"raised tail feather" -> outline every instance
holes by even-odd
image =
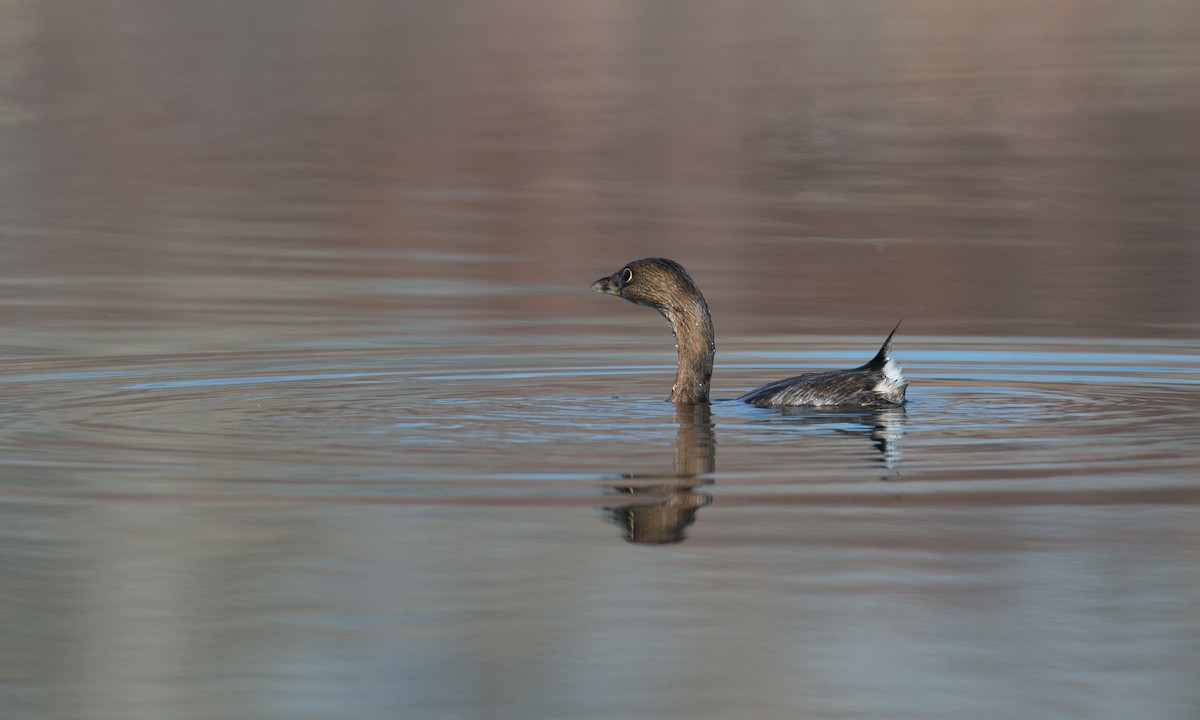
[[[891,344],[893,336],[898,329],[902,321],[900,320],[886,338],[876,355],[867,363],[863,367],[865,368],[882,370],[891,357]]]
[[[899,321],[887,337],[875,357],[866,364],[863,368],[881,373],[882,378],[875,386],[874,390],[882,399],[895,404],[904,404],[908,380],[903,376],[901,367],[892,360],[891,353],[891,340],[900,325]]]

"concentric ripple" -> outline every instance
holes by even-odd
[[[596,502],[596,486],[622,479],[680,477],[685,456],[703,459],[687,470],[729,502],[812,501],[892,497],[898,491],[931,497],[988,493],[1119,492],[1142,498],[1152,491],[1192,497],[1199,484],[1200,352],[1190,344],[1114,342],[1069,344],[995,338],[967,341],[940,339],[907,342],[902,358],[912,382],[908,407],[890,413],[771,411],[719,400],[705,420],[684,425],[673,407],[661,400],[672,374],[660,353],[620,352],[620,363],[598,364],[592,351],[575,348],[538,360],[525,353],[468,355],[437,351],[321,351],[12,362],[0,369],[7,423],[0,439],[4,465],[16,472],[9,492],[45,498],[117,493],[132,496],[248,497],[413,502]],[[715,392],[728,398],[773,376],[854,362],[842,353],[786,353],[738,349],[723,352]]]

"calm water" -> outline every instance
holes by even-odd
[[[0,718],[584,718],[1193,719],[1200,715],[1200,150],[1200,12],[1194,3],[987,3],[317,2],[165,3],[88,6],[0,2],[0,410]],[[641,255],[668,255],[687,265],[715,309],[718,399],[800,371],[861,364],[902,316],[894,350],[913,383],[906,409],[878,413],[778,412],[722,400],[688,411],[666,404],[675,361],[668,327],[651,311],[587,292],[592,280]]]

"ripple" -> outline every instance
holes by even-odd
[[[472,355],[426,348],[419,353],[357,349],[11,362],[0,368],[7,422],[0,439],[4,468],[25,468],[21,486],[36,495],[80,490],[78,474],[88,469],[87,492],[222,493],[254,484],[274,496],[372,499],[529,497],[535,488],[579,498],[582,477],[601,484],[618,477],[663,477],[683,453],[684,434],[664,394],[673,370],[658,354],[620,353],[618,365],[598,365],[591,348],[567,347],[544,359],[520,352]],[[903,358],[912,381],[909,406],[887,417],[861,412],[771,411],[731,402],[714,402],[710,432],[716,451],[712,492],[724,498],[886,497],[902,485],[907,494],[1191,488],[1200,462],[1194,440],[1200,430],[1200,356],[1193,345],[1152,343],[1142,353],[1128,343],[1067,344],[1064,348],[994,338],[950,347],[945,339],[909,340]],[[734,396],[761,381],[807,367],[830,367],[854,362],[843,353],[724,352],[716,374],[725,396]]]

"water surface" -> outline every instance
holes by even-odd
[[[1184,2],[1136,4],[786,3],[765,0],[738,4],[452,2],[420,7],[395,3],[115,4],[102,10],[0,2],[0,191],[0,321],[0,718],[143,718],[1194,718],[1200,708],[1200,445],[1200,203],[1195,120],[1200,117],[1200,13]],[[711,409],[666,404],[675,361],[668,328],[653,312],[586,291],[591,281],[642,255],[668,255],[688,266],[714,309],[719,348]],[[901,317],[894,350],[912,381],[908,406],[887,412],[768,411],[727,400],[780,376],[863,363]]]

